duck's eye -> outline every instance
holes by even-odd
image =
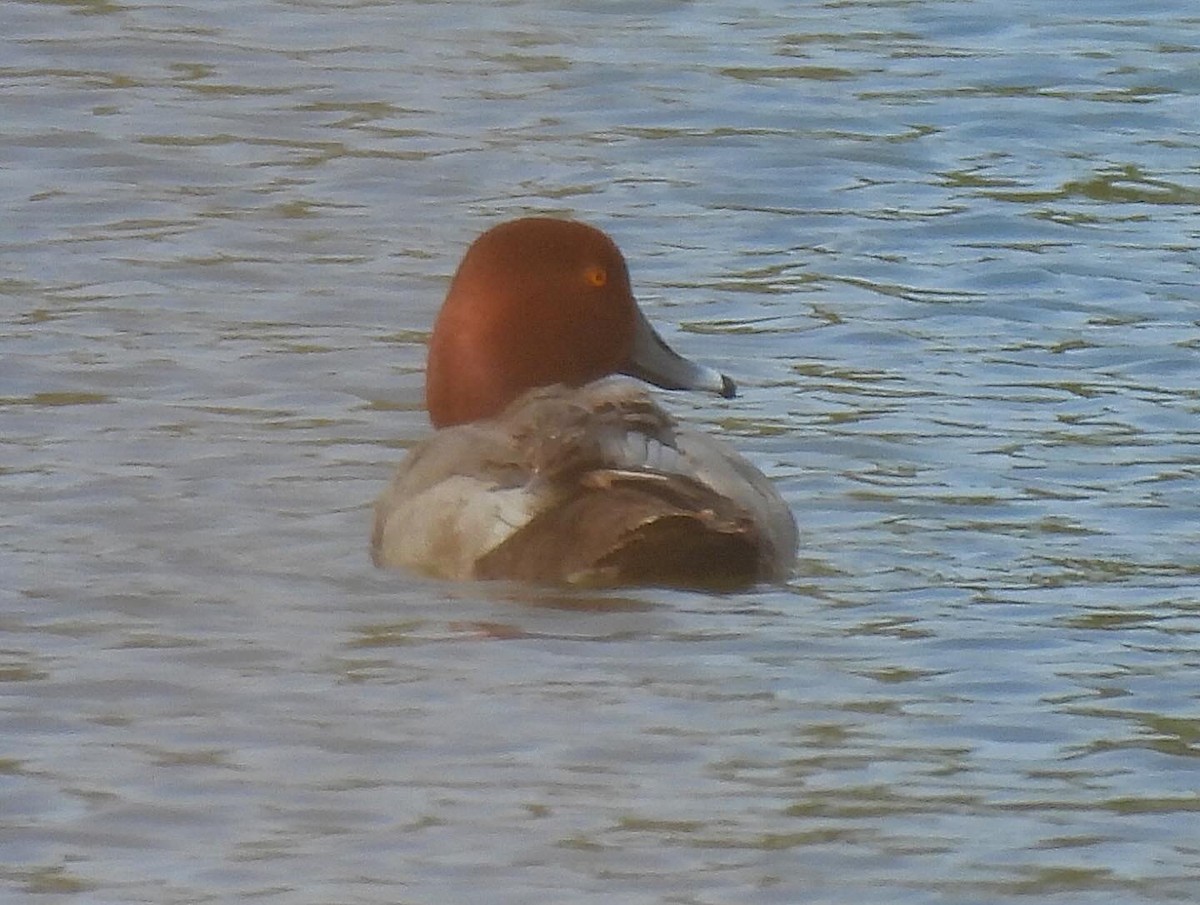
[[[596,265],[590,265],[584,272],[584,278],[587,283],[592,286],[598,288],[605,286],[608,280],[608,276],[607,272],[602,266]]]

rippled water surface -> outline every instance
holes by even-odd
[[[20,2],[0,10],[0,290],[0,896],[4,901],[720,905],[780,903],[1195,902],[1200,896],[1200,11],[1190,2],[619,2]],[[746,391],[735,402],[663,393],[679,416],[731,439],[777,480],[803,528],[801,564],[788,585],[725,596],[638,590],[594,596],[428,582],[372,569],[366,553],[370,503],[407,447],[429,432],[420,403],[424,341],[452,268],[471,237],[500,219],[532,212],[577,215],[610,231],[626,251],[644,308],[679,348],[736,376]]]

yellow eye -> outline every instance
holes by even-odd
[[[608,280],[608,276],[606,271],[602,266],[596,265],[591,265],[584,272],[585,281],[592,286],[597,288],[605,286]]]

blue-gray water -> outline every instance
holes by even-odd
[[[587,2],[7,2],[0,20],[0,900],[84,903],[797,905],[801,903],[1156,903],[1200,900],[1200,13],[1192,2]],[[726,596],[640,591],[585,597],[504,586],[452,586],[373,570],[366,555],[370,503],[407,447],[429,432],[420,404],[424,339],[458,256],[473,236],[499,219],[531,212],[569,213],[609,230],[626,251],[643,306],[677,347],[736,376],[746,391],[736,402],[663,393],[679,416],[731,439],[779,482],[803,529],[801,565],[789,585]]]

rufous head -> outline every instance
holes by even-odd
[[[431,420],[437,428],[493,417],[529,389],[556,384],[577,386],[617,373],[632,375],[667,389],[704,389],[729,397],[737,392],[732,381],[717,372],[685,360],[670,349],[644,317],[633,298],[624,257],[611,239],[599,230],[577,221],[538,217],[507,221],[483,233],[469,248],[453,278],[430,340],[426,377],[426,401]]]

